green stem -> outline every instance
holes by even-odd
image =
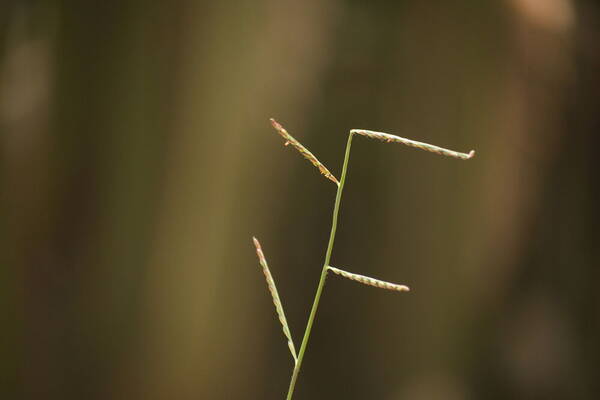
[[[321,274],[311,311],[309,317],[300,349],[298,354],[298,358],[293,371],[286,400],[291,400],[292,398],[295,386],[300,370],[312,328],[323,290],[327,274],[327,267],[329,266],[335,239],[338,218],[343,189],[344,187],[348,164],[350,152],[353,133],[350,132],[347,143],[340,181],[337,191],[333,213],[331,231],[329,241]]]

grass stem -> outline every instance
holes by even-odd
[[[292,374],[286,400],[291,400],[293,395],[295,386],[300,370],[318,307],[325,283],[332,253],[337,229],[337,225],[341,200],[347,172],[351,147],[353,132],[350,132],[347,142],[340,181],[336,195],[332,219],[332,223],[329,241],[321,274],[314,300],[298,355],[298,358]]]

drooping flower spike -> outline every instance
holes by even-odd
[[[328,270],[334,273],[343,277],[366,285],[388,290],[399,291],[410,291],[409,287],[407,286],[384,281],[358,274],[353,273],[343,270],[328,266]]]
[[[367,130],[359,129],[353,129],[350,134],[356,134],[383,141],[389,143],[400,143],[408,146],[418,148],[430,152],[450,157],[466,160],[470,159],[475,155],[475,151],[473,149],[468,153],[464,153],[458,152],[433,145],[404,138],[386,133]]]

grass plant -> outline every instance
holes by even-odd
[[[453,158],[464,160],[470,159],[476,154],[473,150],[468,153],[463,153],[385,133],[359,129],[354,129],[349,132],[341,174],[339,180],[305,147],[293,137],[275,120],[271,118],[271,124],[280,135],[284,138],[286,146],[290,145],[317,168],[328,179],[335,183],[337,188],[333,212],[330,236],[320,277],[313,303],[304,332],[303,338],[298,353],[296,350],[279,295],[260,244],[256,238],[253,239],[259,261],[266,279],[268,288],[271,294],[275,308],[290,350],[294,364],[286,400],[291,400],[299,374],[323,291],[327,275],[329,271],[342,277],[367,285],[383,289],[401,292],[409,292],[408,286],[392,283],[334,268],[330,264],[337,228],[340,206],[348,169],[352,140],[355,135],[381,140],[387,143],[397,143]]]

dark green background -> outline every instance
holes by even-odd
[[[346,136],[351,127],[379,130],[461,151],[477,150],[476,159],[464,162],[359,137],[355,139],[332,265],[411,286],[409,295],[373,289],[330,276],[295,393],[299,399],[597,399],[600,392],[599,236],[600,58],[600,8],[592,1],[551,0],[457,1],[134,1],[3,1],[0,6],[0,139],[1,143],[0,396],[4,399],[283,399],[293,366],[251,244],[251,235],[261,238],[298,346],[318,279],[329,232],[335,188],[278,137],[267,121],[274,116],[339,177]]]

